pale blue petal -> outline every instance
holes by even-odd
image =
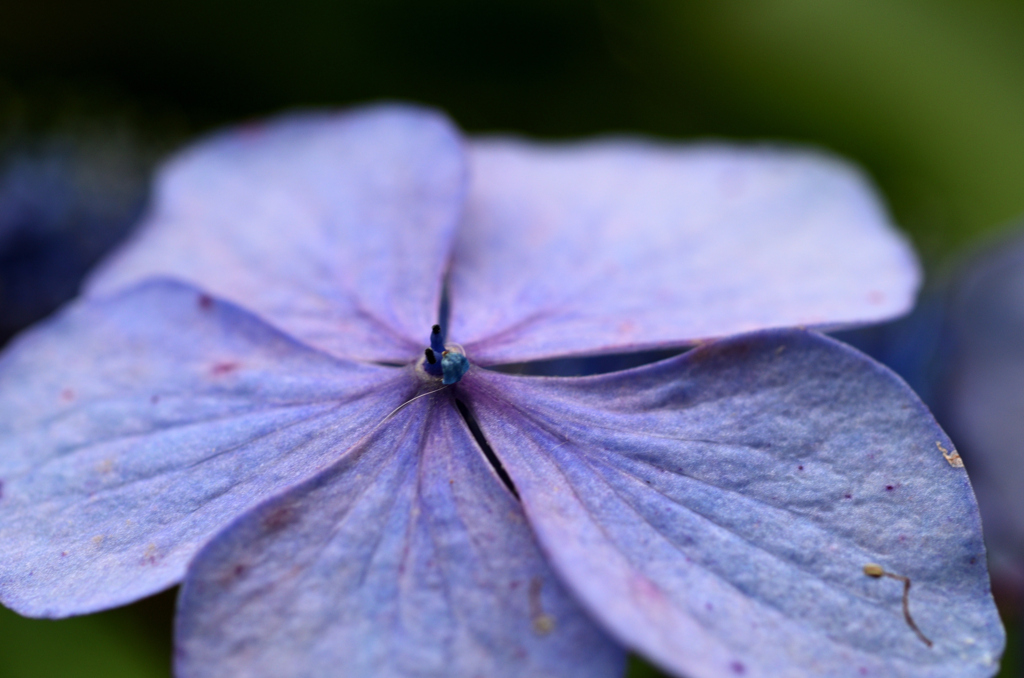
[[[80,302],[17,339],[0,360],[0,600],[25,615],[55,617],[88,612],[129,602],[177,583],[195,552],[224,525],[256,503],[328,465],[416,390],[417,380],[410,371],[345,362],[304,347],[236,307],[181,284],[157,281],[101,301]]]
[[[980,521],[970,483],[949,441],[914,394],[890,371],[842,344],[813,333],[792,330],[766,332],[710,343],[682,356],[631,371],[576,380],[517,377],[471,369],[460,384],[486,436],[519,490],[527,516],[557,570],[586,606],[619,640],[670,670],[692,678],[730,676],[990,676],[996,672],[1005,637],[989,589]],[[913,618],[934,647],[922,641],[903,618],[900,581],[867,577],[862,568],[871,562],[913,581],[908,603]]]
[[[301,341],[342,357],[403,363],[418,354],[437,316],[442,280],[465,190],[464,157],[458,133],[441,113],[409,106],[388,105],[357,109],[348,113],[292,115],[219,134],[184,151],[164,166],[155,186],[154,203],[140,233],[91,279],[90,293],[105,293],[156,274],[181,278],[250,309]]]
[[[568,596],[541,555],[518,504],[490,469],[455,407],[449,391],[411,402],[363,445],[348,452],[333,468],[246,514],[199,553],[186,579],[179,603],[176,661],[178,678],[314,676],[350,676],[362,678],[514,678],[610,678],[623,674],[623,651],[591,622]]]
[[[920,275],[912,250],[894,228],[868,181],[855,169],[833,157],[805,150],[717,145],[671,146],[622,139],[559,146],[498,139],[473,142],[470,155],[470,190],[451,270],[451,340],[463,344],[471,361],[481,364],[511,363],[557,356],[661,348],[763,328],[795,325],[829,327],[882,320],[910,309]]]

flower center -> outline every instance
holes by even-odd
[[[422,364],[423,370],[430,375],[442,378],[443,385],[450,385],[459,381],[469,368],[469,363],[462,349],[456,345],[446,346],[443,341],[440,326],[435,324],[432,328],[430,339],[430,347],[425,349],[425,358]]]

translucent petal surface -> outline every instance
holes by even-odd
[[[637,141],[606,141],[554,147],[500,139],[474,142],[470,156],[471,187],[451,273],[451,339],[465,345],[470,359],[480,364],[510,363],[560,355],[606,352],[680,344],[762,328],[793,325],[831,326],[884,319],[908,310],[918,283],[918,268],[911,250],[890,225],[870,186],[849,166],[836,159],[808,152],[759,147],[653,145]]]
[[[471,370],[461,384],[485,434],[518,488],[527,516],[556,567],[583,602],[621,641],[671,670],[693,678],[725,676],[988,676],[995,673],[1005,637],[990,595],[978,512],[965,470],[947,462],[938,446],[951,450],[949,441],[911,391],[889,371],[836,341],[801,331],[771,331],[708,344],[677,358],[632,371],[581,379],[528,378]],[[919,639],[903,618],[900,581],[867,577],[862,568],[872,562],[912,581],[909,611],[933,647]]]
[[[975,481],[992,558],[991,566],[1020,599],[1024,601],[1024,237],[1019,236],[999,243],[977,258],[956,280],[949,307],[948,322],[955,353],[943,366],[949,368],[944,389],[937,394],[941,414],[962,449],[965,461]]]
[[[178,623],[177,675],[181,678],[312,676],[487,678],[538,677],[610,677],[623,674],[623,652],[572,603],[540,554],[518,504],[493,474],[453,404],[449,391],[416,400],[381,427],[373,439],[351,451],[331,469],[246,515],[199,553],[182,590]]]
[[[189,560],[207,539],[247,508],[329,464],[415,391],[417,380],[404,370],[349,363],[303,347],[243,311],[181,284],[154,282],[103,301],[81,302],[17,339],[0,360],[0,564],[0,595],[4,604],[30,616],[62,616],[115,606],[152,593],[179,581]]]
[[[464,194],[464,162],[459,135],[441,114],[410,107],[382,106],[341,114],[295,115],[222,133],[183,152],[163,168],[156,185],[153,205],[140,233],[91,280],[90,291],[101,294],[156,274],[183,278],[252,310],[304,342],[342,357],[403,362],[421,351],[424,336],[437,319],[443,273]]]

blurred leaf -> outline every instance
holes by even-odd
[[[1024,628],[1019,620],[1013,623],[1006,623],[1007,645],[1002,659],[1001,670],[996,678],[1020,678],[1024,673],[1024,642]]]
[[[667,674],[661,672],[643,659],[635,655],[630,655],[625,678],[667,678]]]
[[[166,678],[170,677],[170,653],[160,646],[170,644],[169,629],[165,640],[154,639],[146,623],[140,624],[133,610],[124,608],[98,614],[55,621],[24,618],[5,608],[0,608],[0,676],[7,678]]]

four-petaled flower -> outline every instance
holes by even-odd
[[[991,599],[976,505],[966,476],[936,449],[951,444],[912,392],[889,371],[842,344],[797,326],[832,327],[887,318],[908,308],[917,283],[916,262],[857,172],[835,159],[808,151],[712,144],[684,147],[621,139],[548,146],[507,139],[464,140],[437,112],[386,105],[335,115],[294,116],[221,134],[182,153],[162,170],[150,214],[135,238],[92,277],[83,299],[13,343],[0,362],[0,597],[27,615],[59,617],[123,604],[181,582],[175,671],[183,678],[214,676],[616,676],[622,673],[625,646],[681,676],[987,676],[995,672],[1004,636]],[[628,371],[578,378],[531,378],[487,368],[563,356],[597,355],[696,345],[686,354]],[[914,583],[907,610],[901,582],[863,574],[889,571]],[[430,330],[439,319],[455,346]]]

